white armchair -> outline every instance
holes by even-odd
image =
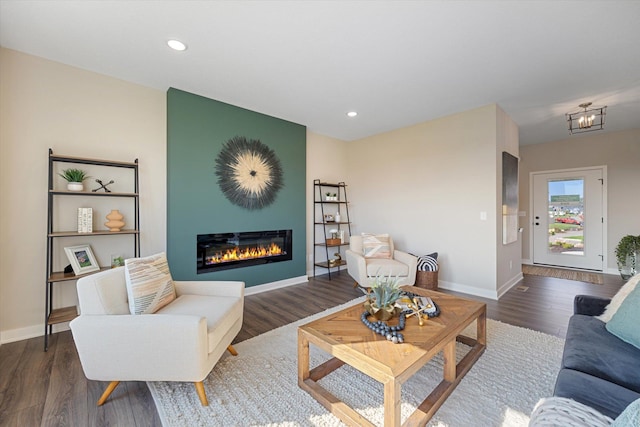
[[[203,406],[209,405],[202,381],[227,349],[232,355],[238,355],[230,344],[241,329],[243,318],[244,282],[219,281],[215,282],[193,281],[174,281],[177,298],[153,314],[131,315],[128,303],[124,266],[81,278],[77,283],[80,313],[70,324],[82,367],[87,379],[111,382],[97,403],[101,406],[121,381],[171,381],[194,382],[198,395]]]
[[[388,237],[388,241],[390,258],[365,257],[364,250],[363,236],[354,235],[350,237],[350,247],[346,251],[347,270],[349,274],[355,281],[357,285],[364,287],[370,287],[376,275],[398,277],[398,284],[403,285],[412,285],[415,283],[417,268],[417,257],[408,253],[394,249],[393,238]]]

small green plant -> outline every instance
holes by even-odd
[[[398,277],[393,278],[390,274],[388,277],[377,275],[371,285],[371,292],[373,295],[374,304],[379,308],[389,307],[393,305],[401,296],[402,291],[399,287],[398,281]]]
[[[615,250],[616,259],[619,267],[626,264],[627,257],[631,257],[634,258],[636,253],[640,252],[640,236],[626,235],[619,242]],[[635,269],[635,265],[631,266]]]
[[[73,168],[69,168],[62,171],[59,175],[60,176],[69,182],[76,182],[80,183],[89,177],[85,171],[78,169]]]

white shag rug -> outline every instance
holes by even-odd
[[[360,298],[351,302],[274,330],[234,345],[239,354],[236,358],[227,352],[204,381],[209,407],[201,406],[193,383],[163,382],[149,382],[148,384],[164,426],[340,426],[345,425],[297,385],[297,326],[364,299]],[[448,427],[484,426],[527,427],[531,411],[539,399],[551,396],[560,364],[564,342],[561,338],[487,319],[487,347],[484,353],[429,422],[427,426]],[[345,365],[321,380],[320,384],[378,426],[383,424],[383,388],[381,384]],[[402,386],[402,423],[406,419],[442,379],[443,358],[440,353]],[[311,368],[330,358],[327,354],[311,345]],[[457,356],[459,361],[470,347],[458,343]],[[475,336],[475,322],[467,329],[471,336]]]

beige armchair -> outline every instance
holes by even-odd
[[[365,287],[370,287],[376,275],[398,277],[398,284],[403,285],[413,285],[415,281],[417,269],[417,257],[408,253],[394,249],[393,239],[389,236],[383,235],[384,244],[388,244],[382,252],[388,253],[389,257],[379,257],[366,250],[367,242],[362,236],[354,235],[350,237],[350,247],[346,251],[347,270],[350,276],[355,280],[356,284]],[[367,251],[369,256],[364,256]]]
[[[244,282],[219,281],[215,282],[193,281],[174,281],[177,298],[153,314],[131,315],[129,310],[124,266],[81,278],[77,283],[80,313],[70,324],[73,336],[84,372],[88,379],[111,382],[97,403],[101,406],[121,381],[170,381],[193,382],[203,407],[209,405],[202,382],[226,350],[236,355],[231,343],[241,329],[243,318]]]

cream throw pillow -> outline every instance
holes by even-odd
[[[134,258],[125,260],[125,267],[126,285],[129,303],[129,307],[131,314],[151,314],[168,304],[176,298],[175,287],[169,269],[165,253],[163,252],[158,254],[143,258]]]
[[[375,235],[367,234],[363,234],[363,254],[365,258],[377,258],[390,259],[392,256],[390,249],[389,238],[388,234]]]
[[[621,287],[611,300],[611,301],[606,307],[604,313],[599,316],[595,317],[607,324],[610,321],[619,308],[626,297],[633,291],[640,280],[640,273],[639,273],[629,279],[626,284]]]

